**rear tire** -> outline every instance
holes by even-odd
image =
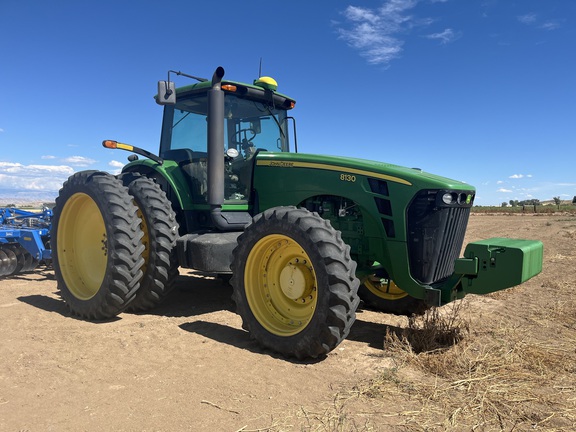
[[[83,171],[72,175],[64,184],[56,201],[52,222],[51,237],[54,269],[61,296],[65,300],[73,314],[89,319],[100,320],[112,318],[124,310],[135,297],[143,274],[141,268],[144,263],[142,256],[144,249],[141,240],[143,236],[136,208],[128,191],[117,178],[104,172],[94,171]]]
[[[125,173],[119,177],[128,189],[138,208],[138,216],[142,219],[141,228],[144,234],[143,241],[145,249],[143,255],[145,262],[143,269],[143,277],[134,300],[130,303],[128,310],[134,312],[140,312],[148,310],[159,304],[172,289],[178,274],[178,263],[176,253],[176,241],[178,234],[178,225],[175,214],[165,194],[153,180],[135,173]]]
[[[356,264],[350,257],[350,248],[343,241],[339,232],[317,214],[293,207],[276,207],[268,210],[254,217],[253,221],[238,238],[238,245],[233,253],[232,271],[233,299],[243,320],[243,327],[263,346],[286,356],[302,359],[310,357],[315,358],[326,354],[336,347],[347,335],[355,319],[355,312],[359,302],[357,293],[359,282],[355,275]]]

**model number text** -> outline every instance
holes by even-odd
[[[350,174],[346,174],[342,173],[344,174],[340,174],[340,179],[341,181],[354,182],[356,181],[356,176]]]

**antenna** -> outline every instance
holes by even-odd
[[[258,77],[259,79],[262,75],[262,57],[260,57],[259,70]]]
[[[168,73],[168,82],[170,82],[170,73],[173,73],[179,76],[184,76],[189,78],[194,79],[200,82],[205,82],[208,80],[205,78],[198,77],[190,75],[189,75],[180,71],[169,70]]]

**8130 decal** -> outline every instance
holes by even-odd
[[[356,181],[356,176],[354,175],[342,173],[341,175],[340,173],[340,179],[341,181],[354,182]]]

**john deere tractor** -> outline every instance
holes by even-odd
[[[173,81],[160,81],[156,100],[164,109],[159,155],[131,145],[106,139],[103,146],[130,151],[129,162],[118,176],[99,171],[79,171],[65,182],[56,201],[52,223],[53,264],[62,297],[75,315],[92,320],[107,320],[125,310],[144,311],[157,305],[172,289],[180,267],[227,277],[233,287],[233,298],[245,329],[264,347],[293,358],[321,357],[332,350],[349,334],[360,300],[387,313],[412,314],[464,297],[467,293],[484,294],[517,285],[539,273],[542,267],[542,242],[497,238],[471,243],[459,257],[476,189],[470,185],[413,169],[376,161],[298,153],[293,116],[294,100],[278,92],[275,80],[264,76],[249,84],[224,80],[224,70],[219,66],[210,80],[188,76],[199,82],[176,89]]]

